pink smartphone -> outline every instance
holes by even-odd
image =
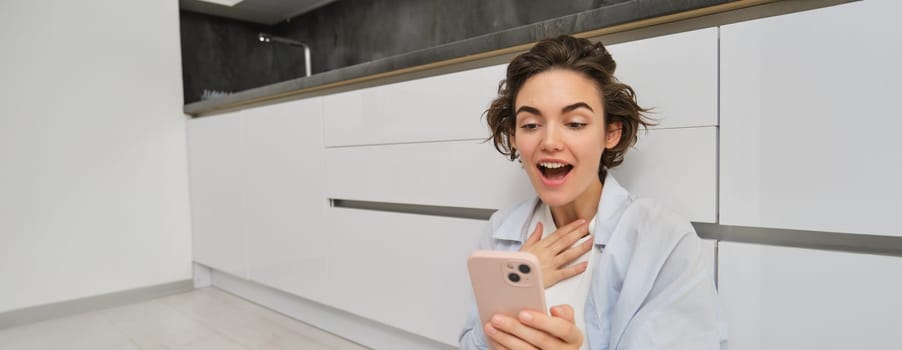
[[[471,283],[475,296],[481,322],[480,326],[484,326],[494,314],[502,314],[517,318],[520,311],[525,309],[548,313],[545,303],[545,295],[539,262],[533,254],[519,252],[491,251],[476,251],[470,255],[467,261]]]

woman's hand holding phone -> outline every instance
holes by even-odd
[[[560,228],[542,240],[543,226],[540,222],[519,251],[534,254],[539,261],[542,272],[544,288],[548,288],[561,281],[577,275],[585,271],[589,262],[581,263],[567,266],[573,261],[592,249],[594,242],[590,239],[576,247],[572,245],[588,233],[588,226],[586,220],[580,219]]]
[[[495,350],[544,349],[579,349],[585,339],[575,324],[573,308],[569,305],[559,305],[551,308],[551,317],[540,312],[526,311],[521,311],[518,318],[514,318],[499,314],[493,316],[492,320],[484,325],[484,331]]]

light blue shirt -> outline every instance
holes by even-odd
[[[709,267],[712,262],[707,260],[701,242],[690,223],[664,208],[656,201],[635,198],[609,174],[605,179],[597,212],[594,242],[599,253],[591,263],[595,264],[585,312],[586,331],[583,337],[592,350],[660,349],[713,350],[726,346],[726,326]],[[489,220],[489,229],[478,249],[517,251],[531,231],[528,226],[538,201],[536,197],[510,210],[496,212]],[[486,338],[474,305],[459,339],[461,349],[487,349]]]

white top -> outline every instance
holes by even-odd
[[[585,335],[586,328],[584,314],[586,302],[591,284],[591,280],[594,264],[589,263],[585,272],[559,282],[545,290],[546,307],[567,304],[573,306],[576,325]],[[540,221],[543,225],[542,239],[554,233],[557,229],[549,206],[539,201],[529,225],[530,233]],[[591,249],[590,251],[582,255],[566,266],[592,261],[597,253],[597,249]],[[594,216],[589,222],[589,235],[583,237],[573,244],[573,247],[591,239],[595,224]],[[588,342],[584,342],[581,349],[588,349]]]

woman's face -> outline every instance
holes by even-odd
[[[599,89],[595,83],[580,73],[564,69],[553,69],[538,74],[528,79],[521,88],[514,101],[514,111],[516,115],[515,131],[512,139],[531,183],[544,203],[552,207],[560,207],[576,202],[594,186],[602,186],[597,175],[603,150],[616,145],[620,136],[619,125],[612,125],[611,132],[606,133],[603,106]]]

